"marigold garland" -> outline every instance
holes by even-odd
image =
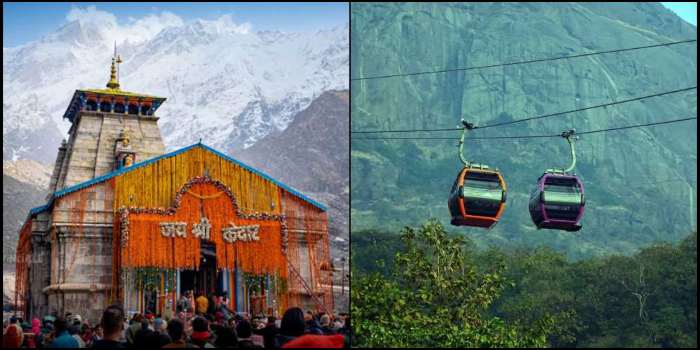
[[[211,223],[211,239],[216,247],[217,267],[233,269],[237,263],[239,268],[247,272],[258,273],[272,273],[278,271],[286,276],[286,265],[282,255],[282,235],[286,234],[281,216],[264,213],[245,214],[238,210],[235,197],[222,183],[205,177],[196,177],[190,181],[177,193],[175,207],[166,209],[154,208],[124,208],[120,210],[122,243],[122,266],[129,267],[188,268],[198,269],[200,254],[199,240],[191,234],[192,224],[200,221],[203,213]],[[232,224],[237,226],[260,225],[260,241],[227,243],[223,240],[222,229]],[[163,237],[160,233],[160,222],[184,221],[188,223],[186,238]],[[224,192],[228,196],[215,196],[219,192]],[[198,194],[193,197],[190,193]],[[175,247],[173,252],[173,239]]]
[[[209,178],[216,179],[235,194],[240,208],[255,212],[263,212],[275,215],[280,215],[280,206],[277,185],[235,163],[224,160],[218,155],[204,149],[196,147],[183,153],[149,164],[116,177],[115,196],[115,210],[124,207],[155,208],[166,208],[172,206],[181,190],[193,178],[208,174]]]
[[[160,160],[116,177],[114,181],[114,200],[115,220],[114,231],[119,243],[115,248],[121,260],[113,272],[122,267],[198,268],[200,257],[199,241],[192,236],[192,224],[198,222],[203,213],[212,223],[211,238],[216,247],[218,268],[232,268],[236,265],[245,272],[258,273],[277,273],[280,278],[286,281],[288,293],[280,301],[285,304],[301,306],[302,301],[308,301],[308,295],[320,293],[325,306],[332,309],[332,293],[324,288],[330,284],[330,274],[321,270],[321,266],[329,266],[327,213],[253,172],[202,148],[194,148],[175,156]],[[221,228],[232,224],[239,225],[259,224],[261,241],[228,243],[223,242]],[[159,224],[163,221],[187,221],[187,238],[168,238],[160,235]],[[306,290],[299,281],[287,280],[288,264],[295,266],[302,274],[313,291]],[[123,297],[121,290],[116,296]]]

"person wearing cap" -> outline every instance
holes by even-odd
[[[79,345],[78,348],[85,348],[87,343],[82,339],[80,329],[81,331],[82,321],[80,315],[71,315],[68,327],[68,333],[74,338],[75,338]]]
[[[49,342],[48,339],[53,330],[53,322],[55,321],[55,317],[48,315],[43,318],[40,330],[35,338],[36,339],[37,347],[43,347],[43,345]]]

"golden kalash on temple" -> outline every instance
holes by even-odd
[[[166,153],[154,113],[166,98],[121,91],[115,65],[121,61],[116,53],[112,60],[111,77],[106,89],[76,90],[64,116],[72,123],[69,139],[59,147],[46,204],[31,210],[20,233],[17,255],[16,305],[26,317],[40,317],[52,313],[79,313],[96,323],[106,305],[120,302],[128,313],[169,313],[175,311],[177,299],[187,291],[228,297],[231,311],[280,315],[287,307],[298,306],[304,309],[333,312],[333,300],[326,210],[324,206],[265,174],[201,143]]]

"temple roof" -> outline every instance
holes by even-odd
[[[124,91],[122,90],[105,88],[107,89],[92,89],[76,90],[76,92],[82,92],[93,93],[103,95],[125,96],[130,97],[134,97],[149,98],[154,100],[158,99],[159,100],[164,100],[167,98],[140,93]]]
[[[37,207],[31,209],[29,215],[30,217],[44,211],[48,210],[53,203],[54,199],[64,196],[95,184],[100,183],[120,175],[150,164],[175,156],[197,147],[213,153],[220,157],[241,167],[269,181],[297,197],[316,207],[322,211],[328,211],[325,206],[306,196],[300,192],[277,180],[276,180],[265,173],[254,168],[201,143],[197,143],[166,154],[136,163],[128,167],[118,169],[106,174],[78,184],[60,190],[53,193],[47,204]]]
[[[106,85],[107,89],[80,89],[76,90],[63,117],[65,119],[69,119],[73,124],[77,112],[81,110],[89,97],[97,95],[98,99],[105,96],[122,97],[131,100],[131,99],[144,100],[151,103],[153,113],[166,98],[139,93],[125,91],[121,90],[118,75],[118,70],[117,65],[123,61],[117,53],[115,41],[115,49],[111,64],[110,75],[110,79]]]
[[[129,98],[133,98],[150,101],[153,103],[153,113],[167,98],[133,92],[130,92],[118,89],[112,89],[108,88],[106,89],[80,89],[76,90],[63,116],[64,119],[69,119],[70,122],[73,123],[77,114],[81,109],[82,103],[83,105],[90,94],[101,96],[109,96]]]

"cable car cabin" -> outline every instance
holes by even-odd
[[[506,186],[502,176],[497,170],[469,167],[464,167],[457,177],[452,188],[448,202],[449,209],[452,217],[451,224],[458,226],[470,226],[490,228],[497,223],[504,210],[506,198]]]
[[[532,192],[530,198],[529,209],[532,220],[538,229],[554,229],[570,231],[577,231],[581,229],[580,221],[583,215],[585,203],[583,184],[576,175],[563,173],[545,172],[538,180],[537,187]]]

